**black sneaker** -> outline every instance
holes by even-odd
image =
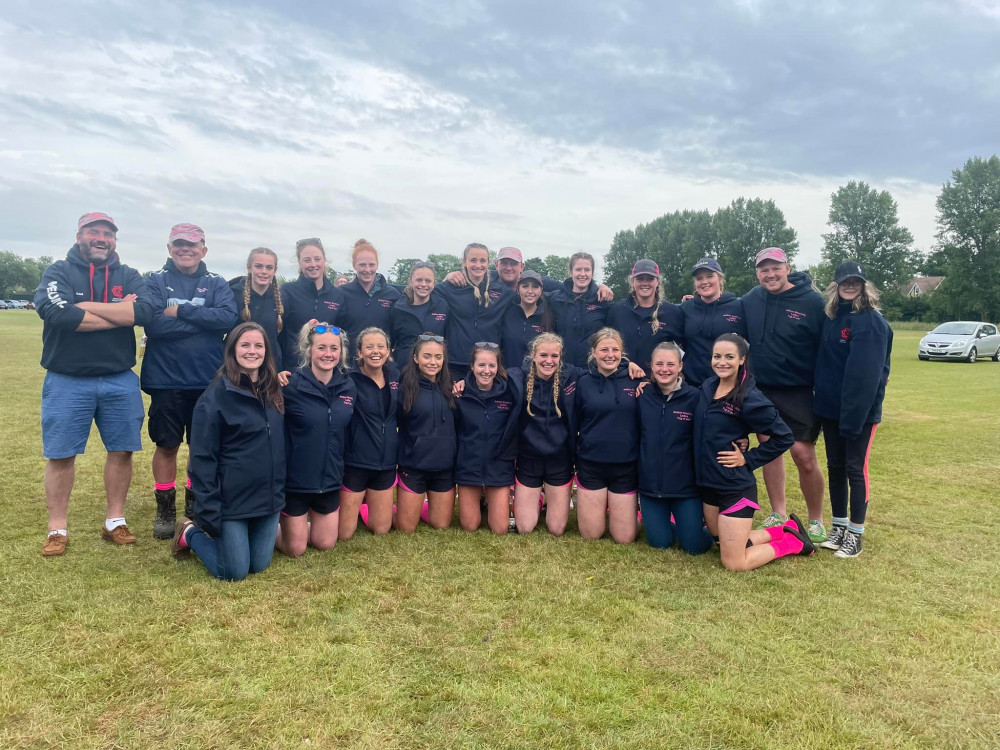
[[[816,550],[814,543],[810,539],[807,533],[803,533],[796,529],[786,527],[785,532],[794,536],[802,542],[803,548],[796,554],[800,556],[810,556],[814,554]]]
[[[833,525],[828,538],[819,545],[821,548],[835,551],[839,550],[847,533],[847,526]]]
[[[788,519],[794,523],[796,528],[801,535],[809,535],[805,526],[801,521],[796,514],[792,513],[793,514],[789,514]],[[787,526],[784,528],[788,528]]]
[[[862,534],[848,530],[843,539],[841,546],[834,554],[835,557],[844,558],[851,558],[859,556],[862,551]]]

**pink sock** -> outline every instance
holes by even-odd
[[[188,526],[189,527],[185,528],[180,537],[177,545],[181,548],[188,548],[189,546],[186,538],[188,530],[192,527]]]
[[[804,547],[803,542],[794,535],[789,533],[784,533],[779,539],[771,541],[770,544],[774,550],[776,559],[787,555],[798,554]]]
[[[171,481],[166,483],[158,483],[154,482],[154,486],[155,490],[168,490],[175,489],[176,482]]]
[[[770,537],[770,541],[773,542],[778,541],[785,533],[786,527],[784,524],[783,526],[769,527],[762,529],[768,533]],[[791,527],[797,529],[793,521]]]
[[[420,513],[420,519],[426,523],[430,522],[429,521],[429,504],[427,500],[425,500],[422,505]]]
[[[187,489],[191,489],[192,485],[190,477],[188,477],[187,476],[185,485]]]
[[[361,518],[363,523],[368,527],[368,521],[369,511],[367,503],[362,503],[359,509],[359,514]]]

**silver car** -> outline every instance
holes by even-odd
[[[990,357],[995,361],[1000,361],[1000,333],[995,325],[983,322],[955,321],[941,324],[919,341],[918,356],[920,360],[945,359],[964,361],[972,363],[981,357]]]

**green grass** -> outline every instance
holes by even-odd
[[[892,380],[872,459],[873,496],[862,557],[841,561],[829,554],[782,560],[750,574],[726,574],[714,552],[696,559],[638,544],[585,543],[574,530],[559,540],[542,533],[502,538],[453,530],[376,539],[364,532],[332,551],[290,560],[277,556],[270,570],[236,585],[215,581],[194,561],[176,563],[164,543],[152,540],[150,450],[137,455],[127,514],[140,544],[118,549],[98,537],[104,513],[100,445],[96,432],[79,466],[70,512],[70,546],[64,558],[43,559],[39,554],[46,523],[38,410],[41,385],[39,322],[32,313],[0,312],[4,354],[1,500],[5,557],[0,578],[0,747],[355,747],[984,748],[1000,747],[1000,623],[995,529],[1000,528],[997,491],[1000,364],[918,363],[915,332],[897,332]],[[801,495],[790,487],[790,508],[802,511]]]

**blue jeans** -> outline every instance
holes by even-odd
[[[713,546],[713,539],[704,525],[702,502],[700,498],[657,498],[640,493],[640,507],[642,515],[642,523],[648,543],[655,548],[668,548],[672,546],[676,537],[682,550],[692,555],[702,554]]]
[[[280,512],[265,516],[245,519],[223,520],[221,526],[222,532],[220,537],[210,537],[197,527],[192,528],[187,535],[188,544],[212,575],[222,580],[231,581],[243,580],[251,573],[257,573],[266,569],[271,562],[278,528]]]

